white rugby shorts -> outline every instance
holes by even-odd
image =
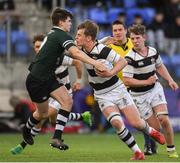
[[[142,118],[146,120],[152,116],[153,112],[153,107],[155,107],[161,104],[167,104],[166,99],[165,97],[163,88],[159,82],[156,82],[156,83],[153,89],[152,89],[148,91],[143,94],[137,95],[139,94],[133,94],[133,92],[130,93],[137,107]]]
[[[102,111],[109,106],[116,106],[120,109],[124,109],[126,107],[130,105],[135,105],[132,98],[126,89],[127,88],[123,85],[125,84],[122,84],[120,85],[114,89],[106,93],[96,95],[95,93],[94,96],[98,103],[101,110]]]

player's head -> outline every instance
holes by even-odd
[[[63,30],[67,32],[69,32],[72,25],[71,19],[72,21],[73,16],[70,12],[64,9],[58,8],[60,7],[57,7],[52,11],[51,18],[53,26],[58,26]]]
[[[38,53],[41,45],[45,37],[45,35],[41,34],[37,35],[35,35],[33,39],[33,44],[34,50],[36,54]]]
[[[97,34],[99,30],[99,28],[97,24],[89,20],[86,20],[86,21],[80,24],[77,29],[76,40],[78,46],[84,46],[84,45],[89,43],[90,42],[94,42],[96,39]]]
[[[129,27],[128,31],[133,44],[135,49],[140,49],[145,46],[146,36],[146,29],[144,25],[138,24],[134,24],[136,25],[131,25],[133,26]]]
[[[126,40],[127,31],[126,27],[124,23],[119,21],[120,20],[115,20],[112,24],[112,33],[113,37],[120,41]]]

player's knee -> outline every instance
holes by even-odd
[[[47,119],[48,117],[48,112],[45,112],[41,114],[42,119]]]
[[[116,130],[117,130],[121,129],[122,125],[123,125],[121,117],[122,116],[118,113],[114,112],[110,114],[107,119]]]
[[[162,126],[166,126],[170,123],[169,120],[168,116],[163,114],[158,116],[159,121]]]

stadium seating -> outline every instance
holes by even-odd
[[[143,9],[142,10],[143,14],[142,14],[145,24],[147,25],[151,23],[154,17],[156,12],[155,9],[151,8],[145,8]]]
[[[110,8],[108,11],[107,15],[109,23],[111,23],[118,18],[119,13],[124,12],[124,9],[122,8]]]
[[[127,8],[132,8],[136,7],[136,0],[124,0],[124,7]]]
[[[15,51],[16,55],[23,56],[24,56],[28,55],[30,47],[29,46],[28,42],[26,41],[24,42],[17,42],[15,45]]]
[[[6,46],[7,48],[6,37],[6,32],[4,30],[0,30],[0,55],[5,55],[6,51],[7,51]]]
[[[15,43],[21,41],[21,42],[28,41],[28,34],[24,31],[20,30],[18,31],[12,31],[11,35],[11,39],[12,43]]]
[[[100,24],[108,24],[109,23],[107,19],[107,14],[105,10],[101,8],[89,8],[88,11],[88,15],[89,19],[91,19],[97,23]]]
[[[7,50],[6,47],[7,49],[6,43],[7,42],[0,42],[0,55],[5,55],[7,51]]]

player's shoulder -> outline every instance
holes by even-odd
[[[156,53],[157,53],[157,51],[154,47],[148,46],[149,50],[150,51]]]
[[[94,50],[100,53],[101,51],[106,52],[112,51],[111,50],[111,48],[110,48],[105,45],[101,43],[97,43],[95,48],[92,50]]]
[[[130,51],[127,53],[125,57],[127,57],[134,58],[136,51],[135,53],[134,49],[130,49],[132,50],[128,50]]]

